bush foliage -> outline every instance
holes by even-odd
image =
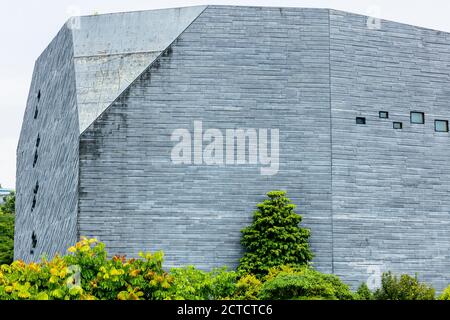
[[[103,243],[99,243],[94,239],[84,239],[68,250],[71,254],[63,257],[57,256],[49,261],[44,260],[39,263],[31,263],[27,264],[21,261],[15,261],[10,265],[2,265],[0,271],[0,299],[35,299],[39,300],[56,299],[80,299],[84,300],[99,299],[118,299],[122,300],[147,299],[165,299],[174,279],[162,269],[163,252],[141,254],[141,259],[128,259],[118,256],[108,259]]]
[[[445,289],[444,290],[439,297],[439,300],[450,300],[450,286],[449,286]]]
[[[364,300],[433,300],[435,297],[435,290],[430,286],[425,283],[419,282],[418,278],[405,274],[398,276],[395,275],[391,272],[382,273],[381,286],[373,292],[368,288],[366,284],[362,284],[358,289],[356,293],[357,299]],[[446,296],[444,291],[440,298],[444,300]]]
[[[359,288],[358,288],[355,296],[357,300],[374,300],[374,296],[370,289],[368,287],[366,283],[362,283],[364,284],[361,284]]]
[[[234,295],[236,285],[235,285],[237,274],[232,271],[228,272],[225,268],[214,270],[210,272],[199,270],[191,266],[184,268],[173,268],[170,273],[173,280],[170,292],[166,297],[171,299],[202,300],[215,300],[228,298]]]
[[[287,267],[271,270],[266,278],[267,280],[263,285],[259,294],[260,298],[265,300],[294,299],[299,299],[303,300],[308,299],[320,300],[324,299],[329,300],[353,300],[354,296],[347,285],[343,284],[337,276],[333,275],[323,274],[307,266],[296,269]]]
[[[308,262],[313,258],[308,243],[310,231],[300,227],[301,217],[294,212],[295,207],[282,191],[274,191],[267,194],[269,199],[258,205],[251,225],[243,230],[242,243],[246,251],[239,264],[238,271],[228,271],[224,268],[207,272],[191,266],[180,268],[173,268],[167,273],[163,268],[163,252],[147,253],[140,253],[138,259],[128,259],[122,255],[109,258],[104,245],[95,239],[84,239],[68,249],[68,254],[64,256],[57,256],[50,260],[43,258],[40,263],[17,261],[11,262],[13,258],[13,240],[14,218],[13,212],[5,213],[4,206],[0,215],[0,300],[21,300],[25,299],[42,300],[98,300],[137,300],[186,299],[190,300],[221,299],[251,300],[264,299],[294,299],[361,300],[434,300],[435,293],[433,288],[408,275],[396,276],[389,272],[382,275],[381,287],[373,292],[363,283],[354,294],[337,276],[321,273],[313,269]],[[439,296],[440,300],[450,300],[450,286]],[[10,206],[14,200],[9,198]]]
[[[3,198],[4,202],[0,206],[0,265],[5,264],[10,264],[13,260],[14,243],[14,239],[15,201],[15,194],[13,193],[10,195]]]
[[[248,227],[242,230],[243,235],[241,242],[246,251],[239,264],[238,271],[242,274],[246,274],[251,273],[260,276],[266,275],[270,268],[285,265],[306,265],[312,259],[313,255],[310,250],[308,240],[310,236],[310,230],[298,226],[303,218],[294,211],[296,206],[292,204],[290,199],[286,197],[286,192],[282,191],[273,191],[267,193],[268,199],[257,205],[257,211],[254,212],[253,223]]]
[[[14,249],[14,221],[15,215],[9,214],[0,214],[0,265],[5,264],[9,264],[13,261]]]
[[[224,269],[217,269],[207,272],[192,267],[174,268],[167,272],[162,268],[163,252],[141,253],[139,259],[128,259],[122,256],[116,256],[109,258],[103,244],[94,239],[84,239],[68,249],[69,254],[65,256],[57,256],[50,260],[43,259],[40,263],[31,262],[27,264],[22,261],[14,261],[11,265],[3,264],[0,269],[0,300],[20,300],[24,299],[43,300],[95,300],[99,299],[106,300],[131,300],[146,299],[150,300],[173,299],[201,300],[208,299],[243,299],[247,300],[260,299],[353,299],[352,293],[336,276],[322,274],[308,267],[295,268],[290,266],[284,266],[270,269],[262,280],[252,274],[247,274],[239,278],[237,272]]]
[[[390,272],[383,273],[381,281],[381,287],[374,292],[374,298],[378,300],[433,300],[435,296],[435,290],[427,284],[418,281],[417,277],[411,277],[410,275],[404,274],[399,277],[396,276]]]
[[[5,214],[15,214],[15,194],[13,191],[11,194],[5,197],[4,198],[4,204],[3,202],[0,206],[0,215]]]

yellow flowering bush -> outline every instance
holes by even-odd
[[[450,286],[448,286],[448,287],[444,289],[444,290],[439,297],[439,300],[450,300]],[[0,276],[1,278],[1,274]]]
[[[23,299],[44,300],[52,299],[65,300],[78,299],[82,300],[105,299],[137,300],[142,299],[163,299],[167,297],[169,289],[173,281],[172,277],[162,269],[163,252],[140,254],[141,259],[127,259],[118,255],[109,259],[103,244],[94,239],[84,239],[68,249],[69,254],[63,257],[57,256],[49,261],[43,259],[40,263],[16,261],[9,265],[1,265],[0,270],[0,300],[19,300]]]
[[[252,274],[246,274],[237,281],[234,299],[245,300],[258,300],[258,295],[260,291],[262,286],[262,281]]]

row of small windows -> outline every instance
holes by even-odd
[[[37,201],[36,197],[39,189],[39,182],[36,182],[36,184],[33,190],[33,198],[32,202],[31,211],[33,212],[36,206]],[[37,162],[38,158],[38,146],[39,148],[41,138],[39,133],[38,136],[36,140],[36,145],[35,143],[36,149],[34,155],[33,164],[33,168],[34,168]]]
[[[34,188],[33,189],[33,198],[31,210],[33,212],[34,209],[36,205],[37,200],[36,199],[37,194],[39,190],[39,182],[36,182],[36,184]],[[30,254],[33,255],[34,253],[34,251],[37,245],[37,237],[34,231],[33,231],[31,239],[32,243],[31,242],[31,247]]]
[[[33,197],[31,209],[32,213],[34,211],[37,201],[37,195],[39,188],[39,182],[36,182],[36,184],[33,190]]]
[[[33,212],[36,206],[37,202],[37,196],[39,189],[39,182],[37,181],[33,189],[33,198],[31,206],[31,212]],[[33,168],[34,168],[38,160],[38,149],[40,145],[41,138],[39,132],[38,134],[35,145],[36,149],[34,154],[33,163]],[[33,255],[36,247],[37,245],[37,237],[35,233],[35,231],[32,232],[31,241],[31,245],[30,254]],[[39,112],[38,105],[35,106],[34,119],[37,119]],[[41,96],[41,91],[39,90],[37,95],[37,99],[38,103],[39,105],[39,103]]]
[[[414,111],[410,113],[410,120],[411,124],[425,124],[425,113],[421,112]],[[434,123],[435,123],[435,132],[448,132],[449,130],[448,120],[442,120],[436,119]],[[362,125],[366,125],[366,117],[356,117],[356,124]],[[389,119],[389,112],[385,111],[379,111],[379,118],[385,119]],[[400,130],[404,127],[402,122],[393,122],[393,129]]]

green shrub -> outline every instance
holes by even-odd
[[[235,291],[236,281],[236,272],[229,272],[224,268],[220,269],[216,269],[210,272],[206,272],[191,266],[184,268],[173,268],[170,273],[173,279],[172,287],[166,298],[173,299],[200,300],[210,300],[225,299],[231,297]]]
[[[262,286],[259,297],[264,300],[310,299],[343,300],[349,300],[353,299],[353,295],[347,285],[341,282],[337,276],[325,274],[319,272],[308,267],[303,267],[296,270],[275,272],[269,273],[267,280]]]
[[[299,226],[302,219],[300,215],[296,214],[294,210],[296,206],[286,197],[286,192],[282,191],[272,191],[266,195],[270,198],[257,205],[257,211],[254,212],[253,223],[248,227],[242,230],[242,235],[241,243],[246,251],[239,264],[238,271],[243,275],[249,273],[259,276],[265,275],[270,268],[283,265],[305,265],[312,259],[313,255],[309,248],[308,240],[310,236],[310,231]]]
[[[184,268],[175,268],[171,269],[170,273],[173,278],[173,285],[168,295],[171,299],[182,300],[184,299],[189,300],[198,300],[207,299],[211,294],[211,289],[210,291],[211,284],[209,275],[205,272],[197,269],[191,266]]]
[[[0,206],[0,265],[5,264],[10,264],[13,260],[14,252],[14,240],[15,200],[15,194],[14,192],[7,196],[3,198],[4,202]]]
[[[212,295],[210,299],[229,299],[235,293],[236,287],[237,273],[233,271],[227,271],[227,267],[224,267],[220,269],[215,269],[210,273],[212,278]]]
[[[0,206],[0,215],[5,214],[10,214],[14,215],[15,213],[15,192],[13,192],[9,195],[4,197],[4,204],[3,202]]]
[[[378,300],[433,300],[435,295],[435,291],[432,287],[418,281],[417,277],[412,277],[406,274],[401,275],[399,278],[390,272],[382,274],[381,288],[377,289],[374,294],[374,298]]]
[[[439,297],[439,300],[450,300],[450,286],[448,286],[442,293]]]
[[[368,287],[366,283],[362,283],[357,290],[355,297],[358,300],[372,300],[374,299],[373,294],[369,288]]]
[[[173,280],[162,268],[163,252],[141,254],[141,259],[127,259],[117,256],[109,260],[103,244],[99,243],[94,239],[84,239],[68,250],[73,254],[62,257],[57,256],[50,261],[44,260],[39,263],[33,263],[26,264],[21,261],[15,261],[10,265],[2,265],[0,269],[0,299],[12,300],[19,299],[124,299],[164,299]]]
[[[237,282],[233,299],[240,300],[258,300],[258,296],[260,292],[262,286],[262,282],[256,276],[251,274],[247,274],[240,278]]]
[[[10,214],[0,214],[0,265],[5,264],[9,264],[13,261],[14,251],[14,215]]]

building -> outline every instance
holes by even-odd
[[[381,271],[415,274],[440,290],[450,283],[450,157],[448,123],[450,116],[450,34],[442,32],[329,9],[273,8],[222,6],[202,6],[185,8],[87,16],[69,20],[37,60],[17,152],[17,207],[15,259],[36,260],[44,253],[51,255],[64,250],[82,235],[101,239],[111,253],[135,256],[142,250],[165,250],[167,266],[194,264],[203,269],[223,265],[236,266],[241,255],[240,230],[251,222],[252,211],[269,190],[286,189],[312,232],[311,245],[315,254],[314,265],[321,271],[337,274],[354,287]],[[228,133],[241,128],[249,145],[239,150],[225,142]],[[258,142],[268,142],[252,149],[256,133]]]
[[[5,197],[6,197],[12,193],[12,190],[6,189],[0,187],[0,205],[4,203],[4,201]]]

